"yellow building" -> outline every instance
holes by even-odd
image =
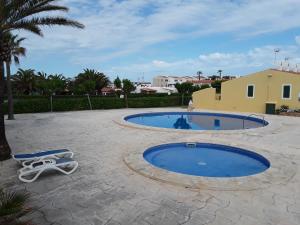
[[[221,94],[217,94],[215,88],[209,88],[202,90],[193,93],[193,104],[195,108],[202,109],[207,109],[229,111],[254,112],[259,113],[266,113],[267,103],[269,111],[274,105],[277,110],[283,105],[287,106],[291,109],[300,109],[300,73],[281,71],[273,69],[269,69],[264,71],[259,72],[228,81],[222,83]]]

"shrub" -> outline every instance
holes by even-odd
[[[49,112],[50,110],[50,99],[48,98],[42,97],[38,98],[15,98],[14,101],[14,111],[16,114],[21,113],[32,113],[45,112]],[[4,112],[7,113],[7,102],[5,102],[4,105]]]
[[[280,111],[283,112],[287,112],[289,110],[289,106],[285,105],[281,105],[280,107]]]
[[[200,90],[207,89],[205,88],[210,88],[210,85],[208,84],[203,84],[200,88]]]
[[[84,97],[54,97],[53,100],[53,111],[65,111],[82,110],[88,110],[89,108],[89,103],[87,97],[83,96]]]
[[[19,97],[15,97],[14,102],[15,113],[27,113],[50,112],[51,110],[51,104],[50,97],[33,96],[29,96],[23,97],[17,96]],[[165,96],[153,96],[151,95],[146,97],[136,97],[128,98],[128,104],[130,108],[138,108],[161,107],[173,107],[181,105],[181,96],[177,95]],[[53,112],[66,111],[85,110],[89,110],[90,108],[87,96],[53,96],[52,100],[53,106]],[[91,103],[93,109],[116,109],[125,108],[126,105],[124,99],[113,97],[90,96]],[[183,99],[184,105],[187,105],[191,97],[192,96],[187,96]],[[5,113],[7,113],[7,101],[4,105],[5,109]]]
[[[29,198],[29,194],[25,192],[20,192],[4,191],[0,188],[0,224],[11,225],[27,225],[31,224],[30,221],[22,220],[23,216],[24,216],[32,211],[32,209],[27,206],[28,198]]]
[[[130,108],[141,108],[160,107],[166,107],[177,106],[181,105],[181,98],[176,96],[173,96],[169,97],[150,97],[132,98],[127,100],[129,100],[128,104]]]
[[[124,108],[125,106],[125,104],[124,99],[117,98],[113,97],[101,97],[103,98],[97,97],[91,97],[91,101],[93,109],[115,109]]]

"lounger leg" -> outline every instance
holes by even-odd
[[[39,177],[42,172],[44,172],[44,170],[40,170],[32,179],[27,179],[23,177],[27,177],[25,176],[30,174],[26,173],[22,173],[22,171],[19,175],[19,179],[24,182],[29,183],[33,182]]]
[[[74,161],[72,164],[74,164],[74,167],[69,171],[67,171],[61,168],[57,167],[55,169],[63,173],[64,174],[68,175],[73,173],[78,167],[78,162]],[[71,164],[69,165],[67,166],[71,166]]]

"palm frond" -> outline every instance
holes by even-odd
[[[32,16],[42,12],[57,11],[62,11],[67,12],[68,10],[68,8],[63,6],[51,5],[39,5],[41,6],[29,7],[17,10],[13,16],[11,16],[9,22],[16,22],[26,17]]]
[[[11,63],[11,59],[13,58],[16,65],[19,65],[19,56],[25,56],[26,54],[26,50],[25,48],[20,46],[23,40],[24,42],[25,38],[19,38],[18,35],[13,35],[12,33],[8,32],[6,32],[3,39],[4,43],[7,47],[7,50],[4,58],[6,62],[10,64]]]
[[[18,65],[20,64],[19,57],[17,56],[13,56],[14,60],[14,62],[17,66]]]
[[[25,30],[31,32],[40,36],[43,36],[43,34],[40,28],[35,24],[34,24],[27,20],[23,20],[12,24],[5,24],[7,25],[3,26],[4,30],[9,30],[7,31],[16,30]]]
[[[33,24],[40,25],[44,25],[49,26],[58,25],[69,26],[83,29],[84,27],[84,25],[74,20],[68,19],[63,17],[59,17],[60,16],[56,17],[48,17],[34,18],[30,19],[30,22]]]
[[[24,207],[29,197],[29,194],[25,192],[5,192],[2,190],[0,190],[0,217],[20,213],[25,209]]]
[[[4,3],[0,5],[0,31],[5,32],[5,31],[20,30],[26,30],[34,33],[38,35],[42,36],[42,32],[40,26],[44,26],[61,25],[74,27],[79,28],[84,28],[84,25],[76,21],[62,17],[40,16],[42,17],[36,16],[36,15],[42,12],[61,11],[68,11],[68,7],[52,4],[53,3],[57,2],[57,0],[11,0],[7,1],[1,0],[0,1]]]
[[[16,42],[18,45],[25,40],[27,39],[25,38],[19,38]],[[16,35],[15,35],[16,37],[18,36]]]
[[[8,30],[17,29],[22,29],[33,32],[34,33],[38,35],[43,36],[42,32],[39,26],[51,26],[58,25],[65,26],[69,26],[83,29],[84,25],[74,20],[72,20],[62,17],[44,17],[40,18],[38,17],[34,17],[29,19],[24,20],[11,24],[7,24],[4,29],[10,29]]]

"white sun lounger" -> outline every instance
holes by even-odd
[[[76,170],[78,166],[78,162],[70,158],[60,158],[58,159],[43,159],[38,161],[34,161],[29,165],[24,166],[23,168],[18,171],[19,173],[19,179],[24,182],[29,183],[34,182],[43,172],[47,171],[56,170],[64,174],[68,175],[72,173]]]
[[[31,163],[29,162],[40,160],[49,158],[58,159],[64,157],[73,158],[74,155],[75,154],[67,149],[59,149],[57,150],[50,150],[37,152],[33,153],[23,154],[17,154],[13,155],[13,158],[17,161],[23,164],[23,167]]]

